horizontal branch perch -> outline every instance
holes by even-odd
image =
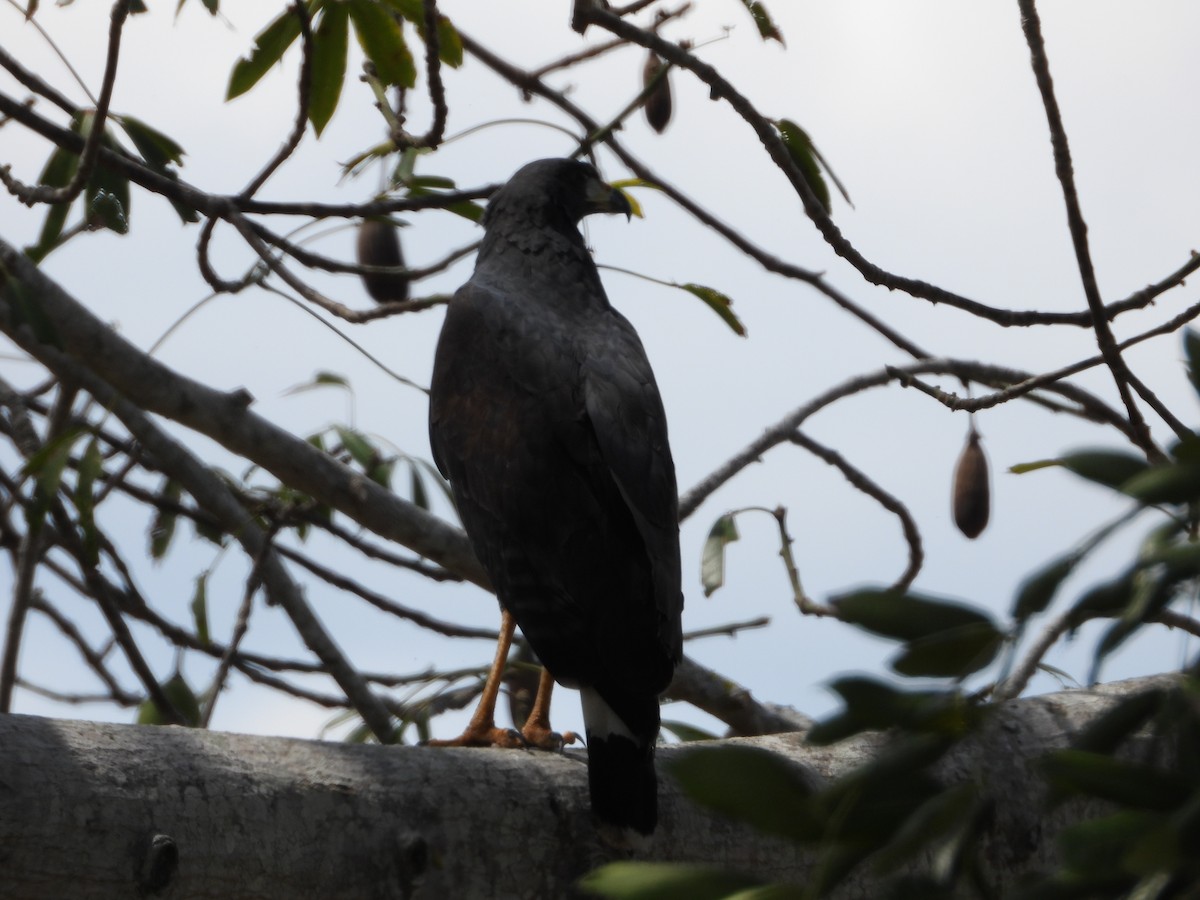
[[[296,898],[570,897],[577,879],[616,854],[599,840],[589,817],[583,750],[568,753],[359,745],[237,735],[179,728],[131,726],[2,715],[0,726],[0,846],[5,847],[0,892],[11,900],[116,898],[138,896]],[[1169,681],[1170,675],[1005,703],[978,738],[964,742],[940,763],[939,776],[948,783],[975,779],[998,799],[988,835],[991,884],[1001,892],[1021,873],[1052,862],[1056,832],[1091,811],[1075,801],[1048,810],[1035,763],[1124,695]],[[694,805],[664,776],[660,829],[640,858],[704,862],[803,885],[814,866],[814,854],[724,820]],[[796,733],[736,741],[779,753],[806,769],[815,785],[869,761],[888,743],[885,735],[867,734],[826,748],[808,747]],[[848,882],[837,896],[874,897],[867,874]],[[659,752],[660,769],[689,747],[671,746]]]

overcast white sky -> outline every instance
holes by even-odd
[[[770,116],[793,118],[807,129],[851,192],[855,209],[835,200],[834,219],[868,259],[996,306],[1066,310],[1084,308],[1041,108],[1014,4],[777,1],[770,6],[789,44],[761,43],[739,2],[707,2],[665,33],[699,42],[731,33],[700,51]],[[686,490],[790,410],[846,378],[905,361],[901,354],[813,290],[769,275],[654,192],[641,192],[646,219],[588,221],[598,262],[670,280],[708,284],[729,294],[750,335],[741,340],[690,296],[611,271],[603,273],[612,301],[637,325],[654,363],[669,415],[681,489]],[[1104,298],[1117,300],[1183,264],[1198,241],[1197,112],[1199,6],[1185,2],[1071,4],[1041,3],[1044,30]],[[884,671],[893,647],[836,622],[802,619],[792,605],[770,518],[745,517],[724,590],[705,600],[698,583],[700,548],[714,519],[729,508],[786,505],[804,585],[817,599],[857,585],[890,583],[905,567],[906,552],[896,520],[800,449],[783,446],[709,499],[683,527],[687,630],[768,614],[771,628],[691,644],[688,652],[766,698],[821,715],[836,705],[822,684],[846,670]],[[977,542],[959,536],[949,518],[950,478],[968,423],[917,392],[892,388],[845,402],[810,420],[808,434],[841,452],[909,506],[922,529],[928,559],[917,588],[972,601],[1004,617],[1020,578],[1126,507],[1111,496],[1054,470],[1012,477],[1006,467],[1085,445],[1116,444],[1117,435],[1017,403],[978,415],[994,477],[993,523]],[[651,166],[769,251],[812,269],[931,352],[1041,371],[1093,354],[1093,338],[1083,329],[1005,329],[870,286],[828,250],[749,130],[700,86],[675,72],[675,117],[663,137],[633,117],[621,139]],[[260,413],[301,435],[346,419],[413,455],[428,456],[424,397],[392,380],[279,297],[260,293],[218,298],[169,339],[158,355],[176,369],[220,388],[248,387]],[[228,25],[190,2],[177,22],[164,10],[130,20],[114,104],[174,136],[189,153],[183,177],[208,191],[238,191],[280,144],[295,112],[295,52],[249,96],[222,103],[229,68],[281,3],[225,3]],[[135,193],[130,236],[97,235],[76,242],[47,260],[46,270],[139,346],[147,347],[207,291],[194,266],[195,228],[182,230],[165,202]],[[365,669],[403,672],[484,662],[492,649],[479,642],[433,640],[318,584],[309,597],[354,662]],[[382,134],[365,88],[350,78],[341,108],[320,143],[311,139],[260,195],[276,199],[368,199],[378,176],[338,184],[339,164]],[[580,47],[563,3],[440,4],[469,33],[530,68]],[[421,169],[471,185],[503,179],[527,160],[571,151],[567,137],[551,129],[509,124],[449,144]],[[500,117],[564,120],[545,104],[527,104],[471,59],[449,78],[451,134]],[[496,602],[477,590],[428,584],[340,555],[364,584],[445,617],[494,626]],[[426,384],[441,312],[341,327],[391,367]],[[237,679],[216,710],[215,728],[313,736],[328,714],[281,700]],[[38,17],[94,91],[100,83],[108,10],[104,4],[44,5]],[[643,54],[630,49],[555,81],[600,120],[622,108],[637,90]],[[214,561],[213,547],[179,545],[165,564],[138,572],[144,591],[168,616],[186,622],[193,576]],[[1197,416],[1175,337],[1129,353],[1131,364],[1186,422]],[[35,616],[22,660],[23,675],[61,690],[79,686],[81,673],[70,650]],[[14,9],[0,5],[0,44],[82,104],[82,93]],[[1172,668],[1196,648],[1161,630],[1135,641],[1104,669],[1113,678]],[[469,224],[436,212],[413,218],[404,235],[409,261],[422,264],[478,234]],[[210,589],[215,633],[228,636],[246,566],[232,551],[220,560]],[[28,182],[38,173],[49,148],[11,125],[0,130],[0,159]],[[290,627],[277,611],[259,609],[250,629],[254,648],[300,654]],[[42,217],[0,197],[0,232],[9,242],[33,242]],[[1196,300],[1188,286],[1116,327],[1122,337],[1144,330]],[[1068,584],[1062,603],[1126,560],[1138,528]],[[128,720],[129,713],[97,707],[65,708],[19,692],[17,711]],[[355,385],[353,405],[338,391],[284,395],[322,369],[342,373]],[[1098,625],[1049,661],[1084,679]],[[136,557],[144,545],[144,520],[115,508],[107,521]],[[250,258],[226,229],[218,232],[218,266],[231,278]],[[354,278],[316,282],[344,303],[370,303]],[[470,259],[428,282],[428,291],[451,290],[470,275]],[[349,259],[353,236],[342,230],[314,246]],[[1078,382],[1112,400],[1109,376],[1094,371]],[[241,471],[220,449],[200,439],[193,444],[217,464]],[[558,726],[578,727],[577,703],[563,695]],[[0,367],[15,382],[36,373],[4,355]],[[627,176],[615,159],[601,156],[607,178]],[[12,572],[4,564],[0,594],[7,603]],[[87,623],[97,618],[78,602],[67,607]],[[200,687],[208,670],[198,665],[185,671]],[[2,90],[23,97],[10,78],[0,77]],[[669,708],[664,717],[704,719]],[[170,655],[153,659],[165,676]]]

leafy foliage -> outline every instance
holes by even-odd
[[[802,886],[772,885],[783,896],[825,897],[859,866],[871,866],[890,897],[998,897],[987,881],[986,824],[1006,798],[993,795],[981,780],[947,783],[936,764],[952,749],[979,732],[991,718],[985,692],[964,693],[963,682],[992,665],[1032,619],[1048,611],[1082,560],[1131,517],[1123,516],[1078,547],[1035,570],[1016,591],[1008,630],[968,603],[889,589],[864,588],[831,599],[828,611],[849,624],[902,645],[891,666],[901,676],[944,681],[939,687],[906,688],[866,676],[840,676],[830,685],[845,703],[841,711],[810,729],[808,741],[828,745],[866,731],[888,731],[891,739],[872,761],[827,784],[766,751],[746,747],[697,745],[670,764],[671,774],[694,802],[761,831],[806,846],[816,857],[814,882]],[[1108,812],[1067,828],[1059,835],[1060,869],[1029,877],[1014,896],[1025,898],[1191,897],[1200,887],[1200,864],[1193,850],[1200,839],[1200,780],[1193,761],[1200,757],[1200,682],[1191,671],[1173,686],[1125,697],[1075,737],[1072,748],[1052,752],[1040,762],[1050,807],[1077,797],[1103,802]],[[1112,620],[1094,648],[1093,680],[1107,656],[1181,597],[1193,596],[1200,579],[1200,547],[1195,542],[1195,510],[1200,507],[1200,468],[1190,436],[1176,445],[1169,460],[1151,466],[1123,451],[1088,450],[1013,468],[1020,473],[1056,466],[1167,515],[1167,521],[1146,534],[1137,558],[1115,577],[1082,590],[1063,616],[1067,628],[1096,617]],[[668,873],[633,864],[599,870],[585,885],[607,897],[686,898],[706,869],[680,866]],[[705,546],[706,586],[722,584],[724,548],[737,536],[731,514],[716,521]],[[1200,342],[1189,330],[1185,337],[1190,379],[1200,395]],[[734,884],[721,897],[757,896],[768,887]]]

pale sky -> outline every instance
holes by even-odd
[[[788,44],[762,43],[739,2],[706,3],[664,33],[674,39],[717,40],[699,50],[769,116],[794,119],[806,128],[852,194],[854,210],[835,198],[833,220],[868,258],[893,272],[929,281],[994,306],[1064,310],[1085,308],[1016,4],[778,1],[770,5]],[[687,490],[787,412],[842,381],[906,358],[811,288],[770,275],[653,191],[641,191],[646,218],[589,220],[586,231],[598,262],[668,280],[707,284],[730,295],[750,337],[738,338],[691,296],[613,271],[602,272],[610,297],[642,334],[665,398],[681,490]],[[1198,241],[1197,115],[1190,100],[1200,75],[1195,49],[1200,7],[1183,1],[1146,4],[1044,2],[1043,27],[1104,299],[1117,300],[1184,264]],[[862,584],[888,584],[905,568],[906,552],[896,520],[798,447],[779,447],[708,500],[683,526],[685,631],[767,614],[770,628],[692,643],[687,652],[767,699],[819,716],[837,705],[822,685],[847,670],[882,673],[895,648],[837,622],[802,618],[793,606],[769,517],[743,517],[724,589],[705,600],[698,579],[701,545],[713,521],[729,508],[786,505],[804,586],[817,600]],[[994,476],[992,524],[976,542],[966,541],[949,521],[950,478],[968,423],[922,394],[893,387],[848,400],[812,418],[805,432],[844,455],[908,505],[922,530],[927,558],[917,589],[971,601],[1004,619],[1021,578],[1127,507],[1119,499],[1055,470],[1013,477],[1007,467],[1084,446],[1118,444],[1117,434],[1019,403],[977,415]],[[766,250],[817,271],[854,300],[933,353],[1043,372],[1095,353],[1094,337],[1081,329],[1006,329],[867,284],[828,249],[749,129],[700,85],[675,72],[675,119],[662,137],[634,115],[620,136],[627,148]],[[275,295],[248,293],[211,302],[165,343],[158,357],[180,371],[220,388],[248,387],[259,413],[301,435],[345,420],[413,455],[428,457],[424,397],[387,377],[321,326]],[[295,110],[296,51],[247,96],[222,103],[229,68],[281,3],[225,3],[226,24],[190,2],[177,21],[162,10],[129,21],[113,109],[135,114],[176,138],[189,153],[181,176],[204,190],[236,192],[280,146]],[[135,191],[130,236],[96,235],[76,241],[47,260],[46,271],[139,346],[148,347],[207,291],[195,268],[196,227],[183,231],[165,201]],[[353,662],[364,669],[405,672],[486,662],[492,649],[480,642],[434,640],[315,583],[308,597]],[[365,89],[350,74],[340,109],[319,143],[311,136],[260,196],[287,200],[368,200],[379,173],[340,183],[338,163],[379,139],[382,128]],[[578,48],[564,4],[447,2],[439,5],[463,30],[530,69]],[[568,137],[550,128],[510,124],[481,130],[422,161],[420,172],[452,176],[465,186],[502,180],[529,159],[570,152]],[[452,620],[495,625],[495,600],[473,588],[436,586],[340,553],[330,560],[378,591]],[[471,60],[449,74],[450,135],[501,117],[530,117],[568,124],[545,103],[530,104]],[[340,328],[406,377],[427,384],[441,311]],[[313,736],[329,715],[258,690],[237,677],[217,708],[214,728]],[[643,53],[628,49],[552,81],[600,120],[617,113],[637,91]],[[102,68],[108,9],[102,4],[43,5],[38,18],[95,92]],[[168,617],[186,623],[194,575],[214,561],[215,547],[180,541],[166,563],[137,572],[143,590]],[[1130,364],[1187,423],[1197,417],[1176,336],[1131,351]],[[78,688],[82,677],[71,650],[35,615],[22,656],[23,675],[59,690]],[[0,5],[0,44],[81,104],[84,95],[14,8]],[[478,229],[446,213],[412,216],[403,237],[409,262],[420,265],[478,236]],[[1112,679],[1176,667],[1197,648],[1159,628],[1131,643],[1103,671]],[[218,561],[210,588],[214,633],[228,637],[247,565],[231,550]],[[38,174],[49,148],[11,124],[0,130],[0,158],[27,182]],[[1053,613],[1126,561],[1149,516],[1068,584]],[[290,626],[277,611],[258,608],[250,632],[254,648],[302,657]],[[1116,324],[1119,338],[1146,330],[1196,300],[1188,286]],[[146,523],[140,511],[112,508],[106,522],[134,559],[144,551]],[[0,233],[11,242],[32,243],[42,217],[0,198]],[[61,707],[19,691],[17,712],[130,720],[127,710]],[[1083,680],[1100,623],[1047,660]],[[218,229],[216,264],[225,277],[240,275],[250,256],[228,228]],[[284,395],[322,370],[341,373],[355,386],[353,404],[338,390]],[[348,305],[370,305],[356,279],[320,277],[313,282]],[[449,291],[469,277],[470,259],[429,280],[422,291]],[[328,255],[351,258],[352,233],[344,229],[312,245]],[[1076,382],[1115,403],[1109,374],[1094,370]],[[577,701],[563,691],[556,726],[579,728]],[[239,475],[245,467],[201,438],[198,452]],[[4,349],[0,369],[16,383],[37,377]],[[103,633],[87,606],[70,600],[65,608]],[[199,688],[210,670],[196,659],[184,671]],[[612,156],[600,154],[606,177],[628,176]],[[663,716],[713,724],[702,716],[668,707]],[[165,678],[172,660],[165,650],[151,659]],[[417,97],[412,126],[424,125],[425,108]],[[3,567],[0,592],[6,604],[11,571]],[[1057,682],[1041,676],[1032,688],[1053,690]],[[6,75],[3,90],[24,97]]]

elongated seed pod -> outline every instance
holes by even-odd
[[[648,123],[657,133],[662,133],[669,123],[672,115],[672,98],[668,73],[663,75],[645,101],[644,110]],[[650,52],[643,71],[643,87],[648,86],[657,75],[664,63],[654,52]]]
[[[357,226],[356,257],[360,265],[399,267],[404,265],[397,225],[385,219],[366,219]],[[394,273],[363,273],[361,277],[365,288],[373,300],[379,303],[401,301],[408,299],[409,280],[406,276]]]
[[[967,442],[957,462],[954,475],[952,504],[954,521],[961,532],[969,539],[974,539],[986,528],[990,513],[990,494],[988,465],[978,432],[972,427],[968,435]]]

